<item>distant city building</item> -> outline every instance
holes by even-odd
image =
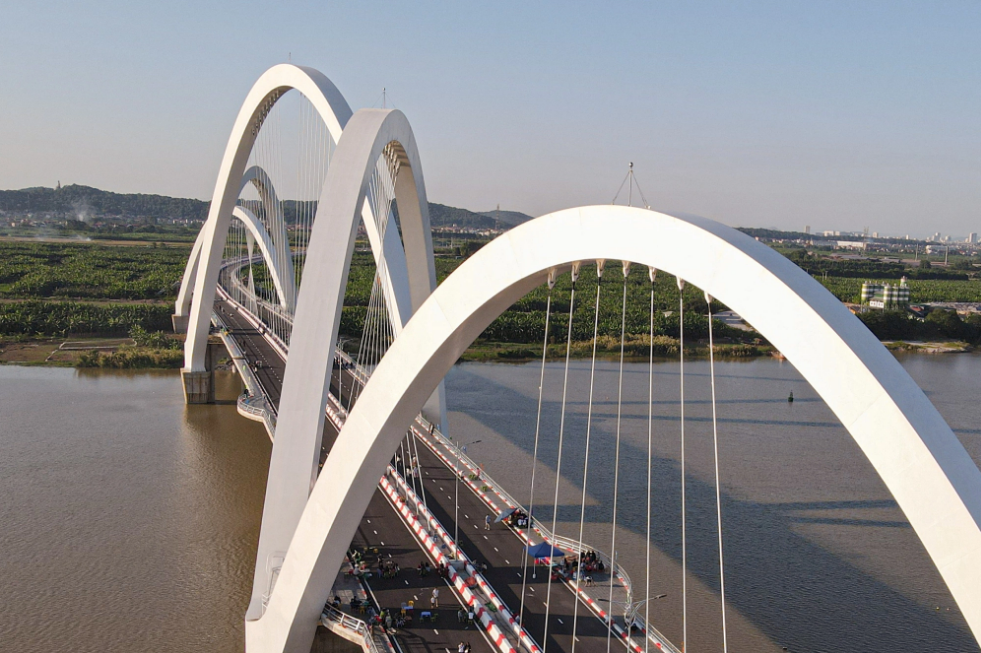
[[[978,242],[978,234],[974,232],[973,232],[968,235],[966,242],[969,244],[977,244]]]
[[[804,233],[809,235],[810,233],[810,225],[805,225],[804,232]]]
[[[906,277],[902,277],[898,285],[886,283],[880,284],[866,281],[862,284],[861,299],[863,305],[867,305],[872,308],[887,310],[894,310],[907,308],[910,302],[910,293]]]

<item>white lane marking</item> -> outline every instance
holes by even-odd
[[[373,533],[377,535],[378,534],[377,530],[374,530]]]
[[[533,592],[535,591],[534,587],[530,587],[529,585],[529,590]]]
[[[385,546],[385,543],[382,541],[380,541],[380,544],[381,546]]]
[[[483,536],[485,540],[489,540],[489,538],[485,535]]]
[[[438,630],[434,629],[433,633],[434,632],[438,637],[439,633]]]
[[[559,617],[558,621],[559,623],[564,625],[564,622]]]
[[[468,519],[469,519],[469,515],[465,514],[465,518]]]
[[[521,573],[516,573],[516,574],[520,579],[522,575]]]
[[[543,602],[543,606],[544,604],[547,608],[548,607],[548,603],[544,601]]]
[[[499,552],[499,549],[496,547],[494,547],[494,550],[497,552]]]
[[[476,529],[479,527],[475,524],[472,526]]]
[[[413,595],[414,600],[417,601],[419,600],[417,595]]]
[[[508,565],[510,565],[510,564],[509,560],[505,559],[505,563]]]
[[[366,521],[369,525],[371,522],[371,520],[370,519],[366,519]]]
[[[409,583],[406,579],[404,584],[409,585]],[[520,577],[520,574],[519,575]]]
[[[452,498],[449,494],[448,496],[447,494],[448,500],[452,500]]]

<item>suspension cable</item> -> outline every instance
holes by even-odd
[[[527,534],[532,533],[534,526],[533,516],[534,504],[534,495],[542,409],[545,368],[547,356],[552,292],[556,282],[555,271],[551,270],[548,277],[548,290],[545,321],[543,340],[543,348],[540,378],[538,403],[530,485],[530,491]],[[523,626],[523,618],[527,581],[528,555],[523,555],[522,587],[518,623]],[[526,540],[530,545],[530,537]]]
[[[410,429],[411,441],[415,450],[416,460],[416,469],[419,476],[419,483],[424,510],[428,511],[428,507],[424,485],[424,479],[422,474],[421,461],[418,452],[418,437],[412,429]],[[427,520],[426,530],[428,531],[429,529]]]
[[[584,533],[584,523],[589,461],[589,450],[591,431],[597,344],[598,324],[602,276],[605,264],[605,260],[597,260],[596,264],[597,272],[597,288],[595,301],[593,337],[587,417],[583,474],[583,485],[581,499],[581,510],[579,526],[578,541],[580,549],[579,556],[579,565],[576,570],[576,598],[574,605],[572,644],[572,653],[574,653],[577,640],[576,633],[577,632],[580,585],[583,572],[581,568],[583,558],[582,553],[582,545]]]
[[[708,322],[712,411],[712,418],[714,453],[716,495],[719,557],[720,577],[720,586],[722,621],[723,653],[727,653],[727,634],[724,571],[722,523],[721,506],[721,498],[718,443],[716,388],[714,362],[714,347],[712,317],[711,296],[706,292],[705,297],[708,308]]]
[[[646,551],[644,604],[645,608],[645,631],[649,629],[650,619],[650,606],[652,594],[650,590],[652,503],[653,435],[653,385],[654,375],[653,371],[654,353],[654,323],[655,317],[654,308],[656,269],[649,266],[650,292],[650,340],[649,373],[648,445],[647,456],[647,518],[645,547]],[[645,653],[649,653],[650,637],[645,634]]]
[[[575,303],[576,285],[580,269],[580,263],[573,263],[571,275],[571,288],[567,330],[567,347],[566,351],[561,405],[559,434],[552,517],[550,550],[549,561],[551,562],[553,556],[555,545],[559,488],[561,477],[561,469],[568,384]],[[542,646],[543,653],[547,650],[550,603],[552,580],[552,574],[550,568],[548,575],[546,594],[546,607]]]
[[[623,260],[623,284],[621,322],[620,352],[618,378],[617,416],[616,425],[613,503],[609,579],[609,598],[610,613],[608,621],[607,644],[607,653],[610,653],[614,620],[613,607],[613,590],[616,574],[616,561],[617,557],[616,543],[620,450],[621,440],[622,408],[625,330],[626,318],[627,280],[630,270],[630,262]]]
[[[684,328],[683,324],[684,312],[684,299],[683,294],[685,283],[679,276],[677,282],[679,293],[679,314],[680,394],[680,418],[681,452],[680,458],[681,470],[682,548],[682,591],[683,613],[683,629],[682,652],[686,651],[687,643],[687,561],[686,538],[686,480],[685,457],[685,423],[684,348]]]

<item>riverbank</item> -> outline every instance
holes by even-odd
[[[140,346],[130,338],[113,337],[64,339],[19,337],[15,338],[0,338],[0,364],[37,366],[122,369],[179,369],[184,363],[183,350]]]
[[[498,361],[521,362],[542,359],[541,345],[519,344],[485,341],[476,341],[460,357],[460,362],[489,362]],[[715,343],[715,355],[721,359],[746,359],[771,356],[777,351],[769,344]],[[651,339],[647,336],[628,336],[624,343],[624,358],[630,360],[649,359],[651,352]],[[654,336],[654,358],[659,359],[679,356],[680,348],[679,340],[668,336]],[[620,339],[601,335],[596,342],[596,356],[601,359],[618,359],[620,355]],[[592,340],[571,342],[570,358],[585,359],[592,355]],[[708,357],[708,342],[687,342],[684,347],[685,355],[693,358]],[[566,355],[566,343],[551,342],[548,346],[546,358],[550,360],[563,359]]]

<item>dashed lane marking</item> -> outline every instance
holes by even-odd
[[[557,619],[559,623],[564,625],[564,621],[563,623],[562,619],[559,618]]]
[[[494,547],[494,550],[497,552],[499,552],[499,549],[496,547]]]
[[[505,559],[505,563],[508,565],[510,565],[510,564],[509,560]]]

